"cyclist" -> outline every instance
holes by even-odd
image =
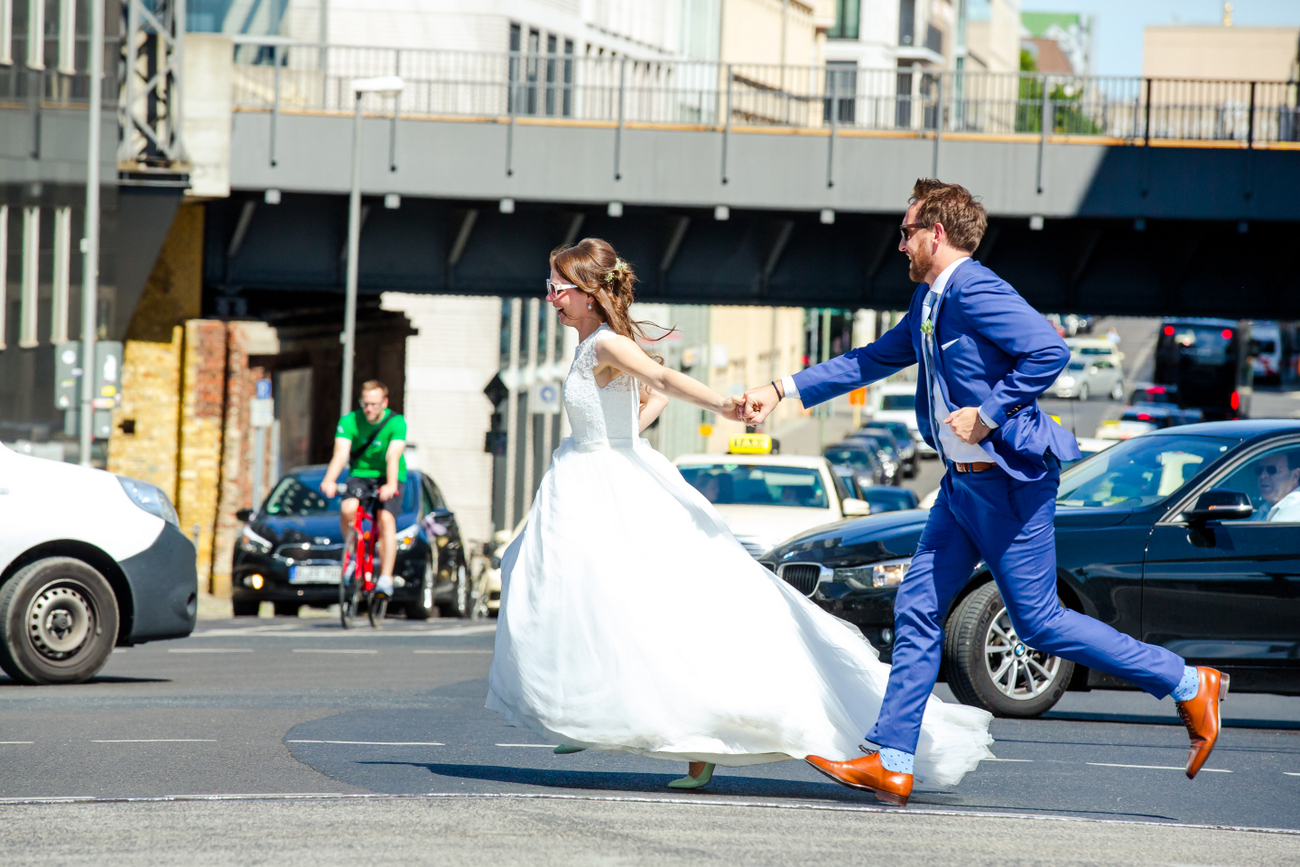
[[[345,496],[341,506],[341,526],[345,540],[353,523],[360,500],[377,494],[382,505],[377,516],[379,531],[380,574],[375,591],[391,598],[393,590],[393,572],[396,554],[395,534],[397,517],[400,513],[407,475],[404,452],[407,427],[404,418],[388,409],[388,387],[377,379],[362,383],[360,409],[342,416],[337,426],[334,452],[319,490],[330,499],[339,494]],[[350,463],[349,479],[340,487],[336,481],[344,466]]]

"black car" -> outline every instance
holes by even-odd
[[[908,478],[914,477],[917,471],[919,460],[918,451],[909,429],[905,423],[894,421],[873,421],[859,429],[858,434],[889,437],[900,460],[903,475]]]
[[[892,436],[853,433],[838,445],[844,446],[869,449],[883,468],[883,484],[892,485],[900,485],[904,474],[901,458],[895,448]]]
[[[829,446],[823,449],[823,455],[834,465],[851,469],[854,481],[859,489],[885,484],[886,475],[883,465],[877,456],[875,450],[864,446],[853,446],[841,444]]]
[[[248,522],[235,547],[232,569],[233,601],[235,616],[256,616],[261,601],[272,601],[276,615],[294,615],[302,604],[323,608],[338,602],[343,546],[339,523],[340,497],[326,498],[319,489],[327,467],[320,465],[296,468],[281,478],[257,511],[244,510],[239,517]],[[394,571],[394,591],[389,610],[403,610],[409,619],[427,619],[437,607],[444,616],[468,617],[473,609],[465,553],[456,520],[431,477],[413,469],[408,474],[396,535],[398,549]]]
[[[1279,419],[1217,422],[1171,427],[1126,440],[1073,466],[1062,474],[1055,520],[1059,595],[1063,603],[1144,641],[1164,646],[1195,664],[1208,664],[1230,674],[1235,691],[1300,694],[1300,524],[1267,520],[1273,503],[1295,477],[1277,466],[1300,468],[1300,421]],[[893,597],[912,560],[928,511],[884,513],[816,529],[779,545],[762,558],[766,565],[829,612],[856,624],[886,659],[893,641]],[[1020,646],[987,567],[980,563],[949,609],[942,672],[957,698],[1002,716],[1036,717],[1052,707],[1066,689],[1127,688],[1123,681]]]

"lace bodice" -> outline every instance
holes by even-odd
[[[615,335],[606,325],[602,325],[578,346],[572,365],[564,383],[563,401],[572,429],[572,438],[578,443],[631,439],[638,435],[639,398],[637,381],[630,374],[622,373],[603,388],[598,386],[594,377],[596,343]]]

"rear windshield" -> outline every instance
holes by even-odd
[[[886,411],[898,411],[915,410],[915,394],[889,394],[882,396],[881,403],[881,410]]]
[[[1165,325],[1159,343],[1161,351],[1175,353],[1182,357],[1194,359],[1197,363],[1211,365],[1225,364],[1229,359],[1228,352],[1235,329],[1218,326],[1182,324]]]
[[[829,448],[824,451],[824,456],[834,464],[846,465],[856,470],[871,470],[873,464],[870,454],[861,449],[839,448]]]
[[[703,494],[711,503],[720,505],[741,504],[819,508],[829,508],[828,494],[819,471],[813,468],[735,464],[711,464],[707,465],[689,465],[678,467],[684,479]]]

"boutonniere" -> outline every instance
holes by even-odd
[[[933,323],[927,319],[921,325],[921,333],[932,336],[934,329]]]

